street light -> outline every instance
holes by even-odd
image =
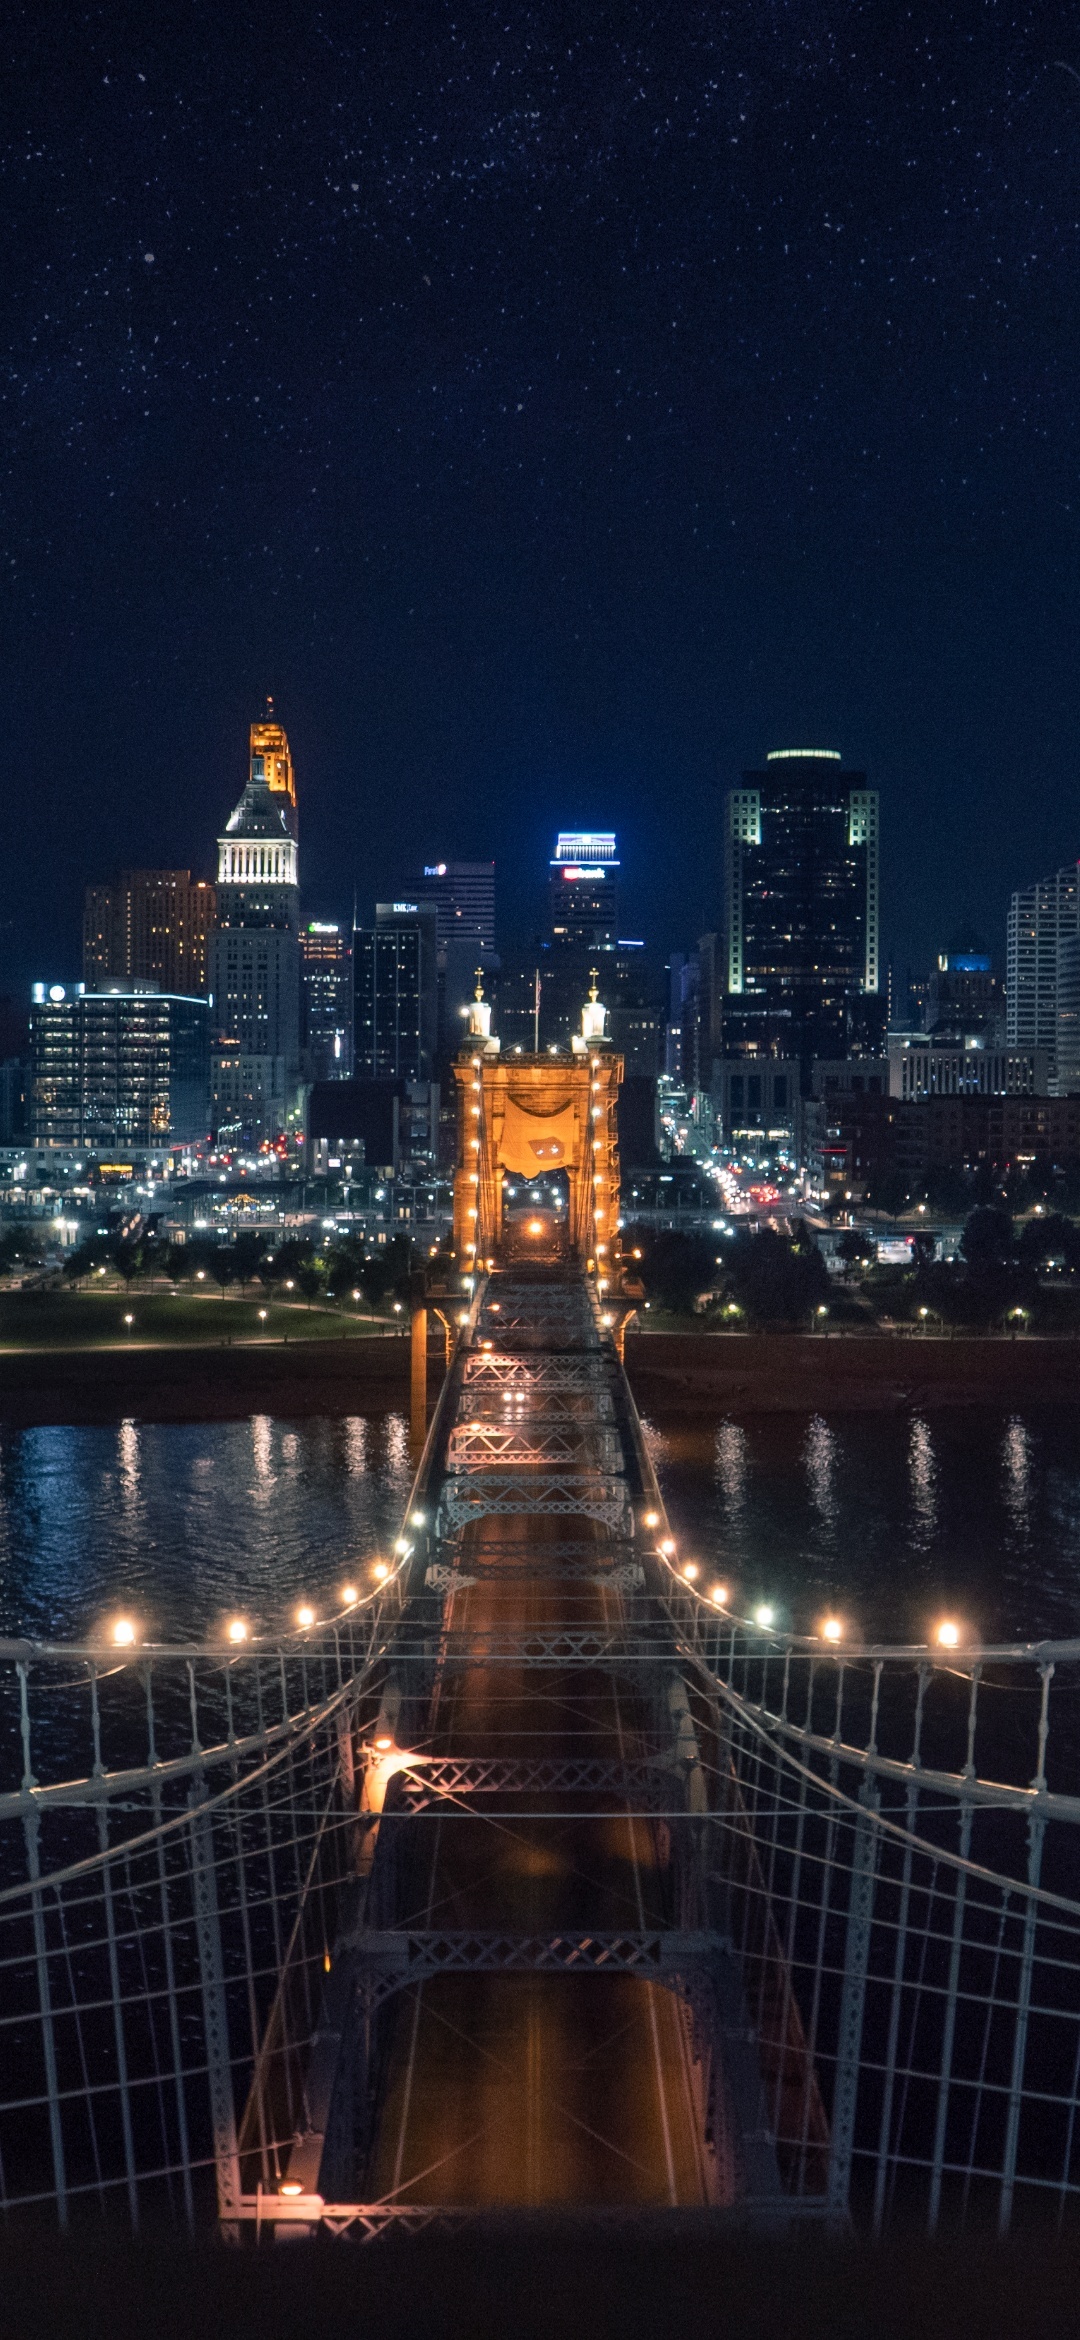
[[[954,1620],[946,1618],[939,1622],[935,1631],[935,1638],[940,1647],[947,1649],[955,1649],[959,1644],[961,1636],[959,1624]]]
[[[296,1616],[297,1623],[301,1628],[306,1629],[313,1625],[315,1621],[315,1611],[309,1604],[305,1603],[297,1607]]]
[[[775,1622],[775,1608],[770,1603],[761,1603],[754,1610],[754,1621],[760,1628],[770,1628]]]
[[[134,1622],[130,1617],[123,1616],[115,1620],[112,1629],[112,1640],[117,1647],[131,1647],[136,1641],[136,1627]]]
[[[245,1621],[241,1618],[234,1618],[228,1623],[227,1632],[229,1641],[234,1644],[241,1644],[247,1640],[249,1630]]]
[[[822,1639],[834,1645],[842,1640],[844,1633],[843,1621],[834,1616],[828,1616],[821,1622],[820,1633]]]

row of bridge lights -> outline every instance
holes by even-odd
[[[944,1650],[956,1650],[966,1637],[957,1619],[946,1617],[939,1620],[933,1629],[933,1641]],[[818,1624],[818,1638],[835,1648],[847,1638],[848,1629],[843,1619],[830,1612]],[[751,1622],[762,1630],[769,1630],[777,1624],[777,1610],[773,1603],[761,1602],[751,1612]],[[729,1586],[716,1582],[700,1594],[721,1611],[729,1611],[731,1598]],[[701,1573],[698,1563],[692,1560],[683,1563],[678,1571],[685,1582],[696,1590]],[[674,1539],[667,1535],[657,1546],[658,1553],[675,1569],[677,1547]],[[643,1515],[643,1524],[650,1529],[661,1525],[660,1513],[650,1510]]]
[[[138,1645],[140,1634],[137,1620],[125,1614],[114,1619],[110,1628],[110,1640],[118,1649],[128,1649]],[[241,1616],[233,1616],[224,1625],[224,1637],[227,1643],[239,1649],[251,1638],[252,1629],[247,1619]],[[372,1582],[372,1594],[383,1587],[394,1573],[393,1564],[380,1558],[371,1563],[367,1572]],[[298,1604],[293,1614],[295,1626],[306,1632],[320,1622],[316,1608],[306,1600]],[[360,1605],[365,1597],[363,1589],[351,1581],[340,1588],[339,1600],[342,1609],[347,1611]],[[395,1547],[398,1565],[412,1553],[413,1546],[405,1537],[398,1539]],[[409,1517],[409,1525],[420,1530],[426,1523],[426,1515],[415,1510]]]

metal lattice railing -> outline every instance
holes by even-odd
[[[665,1602],[692,1683],[704,1741],[717,1749],[716,1815],[702,1823],[742,1971],[783,2179],[793,2195],[826,2191],[830,2205],[880,2229],[890,2218],[1011,2223],[1019,2204],[1061,2218],[1080,2198],[1080,1927],[1076,1693],[1080,1685],[1080,1642],[936,1654],[925,1648],[835,1651],[818,1642],[768,1634],[718,1611],[667,1562]]]
[[[479,1959],[667,1976],[686,1995],[719,2104],[724,2069],[751,2056],[762,2137],[788,2200],[865,2223],[1072,2216],[1080,2191],[1080,1715],[1080,1642],[1002,1649],[856,1648],[762,1630],[682,1571],[634,1410],[610,1348],[584,1358],[460,1352],[411,1499],[433,1525],[400,1538],[392,1574],[362,1599],[282,1641],[168,1650],[0,1644],[0,2206],[101,2210],[235,2222],[281,2180],[310,2116],[335,1951],[363,1901],[362,1949],[372,2002],[406,1971],[464,1971]],[[404,1923],[393,1870],[409,1831],[515,1792],[565,1814],[604,1796],[654,1830],[670,1875],[669,1917],[656,1932],[538,1944],[435,1935]],[[631,1681],[654,1717],[651,1745],[635,1771],[566,1753],[520,1777],[461,1756],[397,1767],[391,1818],[375,1854],[361,1777],[389,1698],[422,1715],[435,1680],[459,1666],[609,1669]],[[621,1609],[608,1626],[561,1621],[455,1639],[441,1600],[462,1562],[461,1531],[477,1506],[487,1515],[579,1512],[583,1541],[545,1540],[571,1585],[618,1561]],[[545,1461],[467,1477],[474,1504],[458,1518],[436,1471],[459,1392],[486,1388],[569,1390],[586,1468],[554,1479]],[[623,1429],[629,1468],[590,1510],[588,1393],[596,1365]],[[335,2210],[341,2230],[376,2231],[372,2205]]]

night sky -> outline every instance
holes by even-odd
[[[1074,6],[759,0],[733,6],[309,6],[193,0],[90,7],[8,9],[0,38],[4,252],[0,295],[0,633],[5,731],[0,981],[78,973],[81,887],[123,863],[213,866],[213,841],[243,784],[247,723],[271,690],[297,759],[305,906],[313,916],[365,911],[427,858],[495,854],[504,935],[530,923],[556,826],[616,826],[626,873],[625,928],[664,950],[719,922],[722,791],[772,745],[836,744],[883,789],[885,943],[916,964],[972,919],[1001,951],[1007,891],[1080,851],[1080,474],[1080,19]]]

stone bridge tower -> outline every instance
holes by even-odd
[[[454,1239],[459,1263],[466,1273],[499,1259],[505,1239],[504,1176],[534,1177],[565,1170],[569,1188],[569,1242],[571,1255],[608,1293],[620,1288],[619,1171],[616,1105],[624,1064],[605,1039],[606,1010],[598,1000],[595,970],[589,1000],[582,1010],[582,1032],[573,1039],[570,1050],[502,1056],[499,1041],[490,1032],[491,1011],[478,978],[468,1037],[454,1065],[458,1107],[458,1147],[454,1197]]]

